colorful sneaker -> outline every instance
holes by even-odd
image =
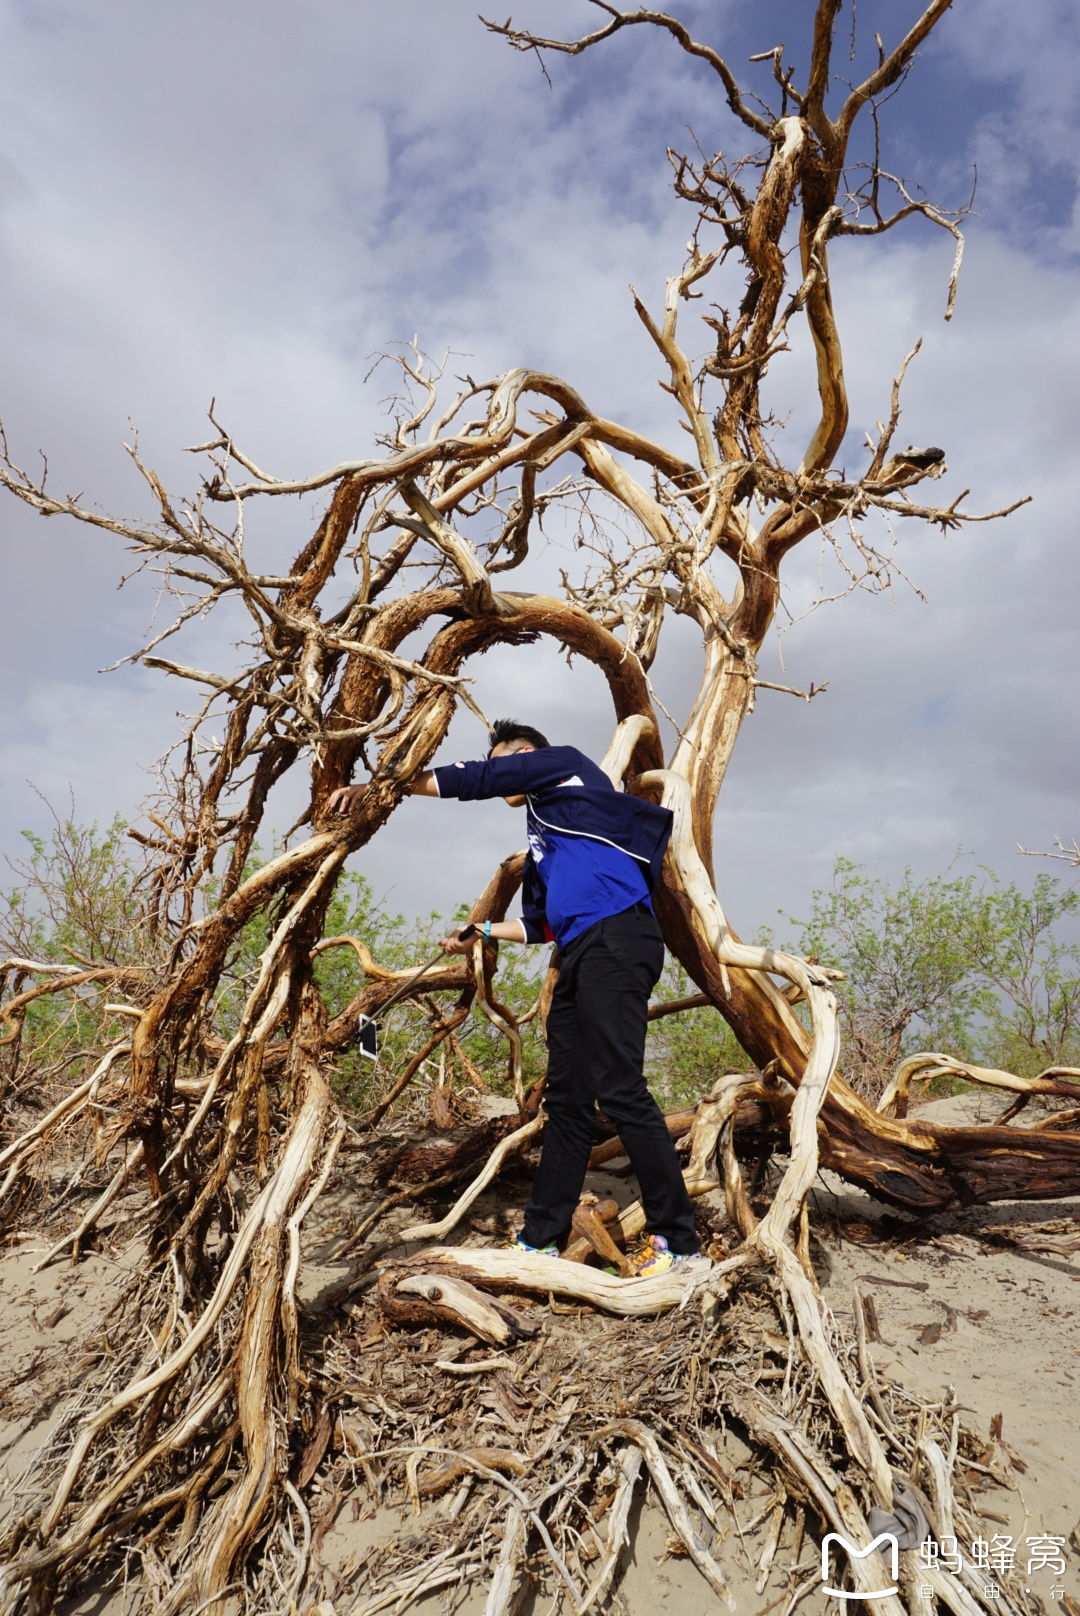
[[[541,1247],[536,1247],[528,1244],[519,1237],[510,1237],[498,1242],[498,1249],[513,1251],[524,1254],[558,1258],[560,1254],[558,1246],[553,1242]]]
[[[650,1233],[629,1258],[635,1277],[653,1277],[700,1260],[700,1253],[678,1254],[671,1252],[664,1237]]]

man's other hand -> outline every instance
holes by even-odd
[[[467,954],[471,953],[476,934],[475,929],[469,938],[463,940],[460,935],[465,926],[454,927],[450,935],[443,939],[440,944],[445,955]]]
[[[336,789],[328,798],[328,809],[342,817],[352,812],[359,804],[364,788],[360,785],[353,785]]]

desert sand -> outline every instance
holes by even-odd
[[[1009,1242],[1009,1229],[1058,1223],[1080,1232],[1080,1201],[1009,1203],[958,1211],[920,1226],[823,1173],[814,1189],[813,1258],[824,1298],[840,1322],[851,1316],[854,1287],[873,1300],[881,1339],[870,1347],[877,1374],[932,1401],[951,1402],[964,1422],[987,1441],[987,1489],[977,1496],[988,1534],[1013,1539],[1023,1574],[1026,1539],[1049,1534],[1065,1540],[1066,1574],[1036,1569],[1022,1583],[1045,1611],[1080,1609],[1080,1368],[1075,1345],[1080,1296],[1080,1255],[1021,1249]],[[52,1389],[59,1367],[93,1341],[107,1351],[111,1298],[143,1256],[137,1244],[109,1243],[83,1256],[76,1267],[65,1259],[32,1276],[45,1244],[30,1231],[17,1231],[0,1254],[0,1356],[3,1396],[0,1418],[0,1473],[7,1498],[34,1452],[49,1439],[56,1412]],[[672,1555],[666,1520],[651,1493],[641,1485],[634,1504],[638,1528],[608,1608],[633,1616],[668,1610],[683,1616],[705,1616],[723,1607],[689,1561]],[[318,1555],[328,1586],[380,1535],[399,1527],[406,1516],[394,1507],[373,1513],[365,1496],[338,1498],[322,1532]],[[354,1268],[333,1261],[347,1182],[338,1183],[311,1217],[302,1284],[310,1306],[338,1293]],[[795,1571],[780,1552],[765,1590],[757,1594],[747,1556],[740,1584],[736,1551],[733,1588],[740,1611],[786,1610]],[[126,1616],[140,1607],[144,1592],[136,1578],[127,1588],[87,1587],[66,1609],[92,1616]],[[996,1102],[967,1094],[924,1108],[939,1121],[990,1120]],[[739,1527],[749,1529],[767,1490],[750,1474]],[[625,1177],[597,1174],[593,1188],[625,1201],[633,1192]],[[730,1431],[724,1441],[725,1462],[738,1471],[751,1457]],[[800,1611],[824,1611],[827,1600],[815,1587],[800,1601]],[[483,1594],[471,1594],[455,1607],[467,1616],[483,1611]],[[403,1608],[433,1613],[443,1608],[439,1593]],[[333,1611],[344,1616],[356,1600],[346,1587]],[[551,1602],[527,1600],[523,1611],[546,1611]],[[755,1559],[760,1525],[744,1547]]]

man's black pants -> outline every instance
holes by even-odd
[[[639,1184],[649,1232],[664,1236],[673,1252],[683,1254],[698,1251],[693,1210],[663,1116],[645,1081],[643,1067],[649,996],[662,970],[664,947],[657,921],[645,905],[639,905],[599,921],[571,942],[564,953],[548,1021],[548,1068],[544,1099],[548,1119],[540,1164],[526,1212],[521,1236],[529,1245],[542,1246],[567,1236],[580,1195],[593,1142],[595,1109],[597,1103],[616,1126]]]

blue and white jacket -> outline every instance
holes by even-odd
[[[526,796],[530,845],[547,830],[560,836],[585,838],[617,849],[635,861],[650,891],[658,881],[673,822],[672,812],[646,800],[618,792],[602,769],[574,747],[550,746],[539,750],[439,767],[433,771],[440,796],[468,801],[518,795]],[[528,940],[536,943],[552,936],[545,914],[545,888],[530,850],[523,875],[522,918]]]

